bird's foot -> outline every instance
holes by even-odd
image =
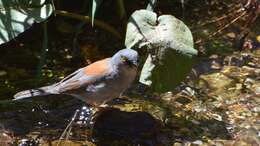
[[[103,114],[102,113],[110,108],[109,105],[105,104],[104,105],[100,105],[95,107],[92,114],[91,118],[89,122],[89,125],[92,125],[90,126],[92,130],[93,127],[91,127],[95,124],[94,123],[99,115]]]

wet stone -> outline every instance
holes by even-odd
[[[126,144],[138,144],[157,143],[156,138],[160,128],[162,127],[160,122],[154,118],[149,114],[145,112],[131,112],[119,111],[121,110],[111,108],[99,114],[98,115],[95,119],[95,121],[93,127],[93,133],[92,137],[97,141],[97,143],[104,145],[108,145],[114,142],[118,142],[123,140]]]

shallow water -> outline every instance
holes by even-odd
[[[22,101],[12,101],[13,96],[16,92],[27,89],[53,83],[61,79],[79,67],[87,64],[84,58],[70,55],[75,51],[68,42],[68,38],[59,38],[60,41],[50,43],[50,48],[44,61],[43,65],[39,64],[41,53],[41,41],[36,37],[26,40],[19,39],[1,46],[0,65],[0,145],[5,145],[10,142],[16,145],[23,142],[47,145],[54,144],[69,145],[171,145],[206,144],[204,145],[228,144],[237,145],[242,143],[251,144],[259,144],[259,133],[260,129],[259,120],[259,107],[260,103],[259,96],[260,91],[259,72],[259,64],[260,56],[259,49],[253,52],[235,53],[225,57],[223,56],[207,58],[200,58],[201,61],[195,66],[193,72],[186,81],[179,86],[173,94],[156,95],[140,88],[135,84],[126,95],[128,96],[120,100],[117,99],[110,103],[110,108],[96,115],[94,119],[91,118],[91,113],[86,113],[79,111],[75,120],[65,134],[62,141],[60,137],[70,122],[76,110],[86,106],[80,101],[68,96],[51,96],[35,98]],[[108,56],[114,52],[113,48],[120,48],[120,43],[114,41],[109,41],[110,47],[104,47],[108,42],[103,42],[95,48],[94,54],[105,54],[93,58],[87,61],[93,61]],[[28,36],[36,32],[28,32]],[[108,50],[101,50],[101,46]]]

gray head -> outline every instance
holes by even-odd
[[[113,54],[112,60],[113,64],[118,65],[128,65],[129,67],[138,66],[138,55],[137,51],[134,51],[136,50],[125,48],[127,49],[123,49],[119,51],[114,55]]]

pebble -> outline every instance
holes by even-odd
[[[200,140],[197,140],[191,143],[198,145],[202,145],[204,143]]]
[[[255,93],[258,94],[260,94],[260,87],[256,87],[255,89]]]

